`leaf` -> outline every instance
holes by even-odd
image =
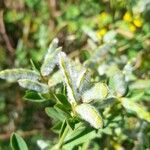
[[[57,94],[55,95],[57,100],[66,107],[67,110],[70,110],[71,108],[71,106],[66,97],[62,94]]]
[[[45,56],[43,63],[41,67],[41,74],[44,76],[48,76],[53,70],[58,61],[57,59],[58,55],[58,54],[61,50],[63,48],[57,48],[58,44],[58,39],[54,39],[50,45],[47,53]]]
[[[118,71],[110,77],[109,82],[110,89],[112,89],[113,93],[119,97],[120,97],[124,96],[127,92],[127,83],[125,82],[125,78],[124,74],[120,71]]]
[[[106,97],[108,93],[108,88],[106,84],[104,83],[96,83],[92,88],[84,92],[82,96],[82,101],[86,103],[88,103],[94,100],[101,100],[105,98],[106,98]]]
[[[25,142],[22,137],[17,134],[18,133],[13,133],[10,140],[11,146],[13,150],[28,150],[27,146]]]
[[[47,107],[46,109],[45,107],[45,111],[48,116],[54,118],[52,119],[63,121],[64,120],[64,116],[62,114],[58,113],[58,111],[54,108],[50,107]]]
[[[94,139],[94,138],[98,137],[98,136],[95,130],[88,128],[82,128],[78,129],[73,130],[73,132],[67,137],[65,142],[63,146],[63,149],[67,150],[70,149],[70,150],[74,148],[74,147],[83,143],[85,143],[85,141]]]
[[[58,48],[54,51],[56,52],[54,52],[50,55],[48,55],[50,56],[46,58],[48,59],[45,59],[42,65],[41,70],[41,74],[44,76],[48,76],[53,70],[58,61],[57,58],[58,58],[58,54],[61,50],[63,48]]]
[[[31,90],[36,91],[40,93],[48,93],[49,92],[49,88],[48,85],[41,83],[39,83],[39,82],[26,79],[20,79],[22,80],[18,80],[19,85],[24,88]]]
[[[150,122],[150,113],[145,110],[144,107],[134,102],[129,99],[125,98],[122,98],[120,101],[123,107],[128,110],[131,111],[137,115],[138,117],[147,121]]]
[[[59,54],[59,63],[60,69],[63,75],[65,83],[67,87],[67,90],[69,101],[71,104],[76,105],[76,100],[78,100],[78,96],[76,84],[74,79],[74,75],[75,76],[70,63],[69,59],[67,58],[65,53],[61,52]]]
[[[137,80],[130,85],[130,89],[134,90],[137,89],[143,89],[150,88],[150,80]]]
[[[42,102],[46,101],[46,99],[42,99],[44,98],[40,96],[37,92],[33,91],[27,91],[24,97],[22,97],[26,100],[28,100],[34,102]]]
[[[82,105],[77,105],[75,108],[75,110],[77,113],[81,118],[89,123],[90,123],[91,126],[97,129],[101,128],[103,127],[103,123],[102,118],[100,114],[96,109],[96,108],[92,106],[89,104],[80,104]]]
[[[89,87],[90,89],[91,84],[90,83],[90,76],[89,72],[85,69],[83,69],[79,74],[77,80],[77,87],[81,95],[82,95],[83,91],[84,93]]]
[[[50,44],[48,50],[48,51],[45,57],[47,58],[49,55],[50,54],[54,52],[58,46],[58,42],[59,42],[58,38],[54,38]]]
[[[23,79],[29,79],[34,80],[34,81],[39,79],[40,77],[40,75],[36,72],[31,70],[19,68],[20,69],[7,69],[0,72],[0,78],[5,79],[11,82],[18,81],[16,80]]]
[[[61,104],[57,103],[58,104],[55,104],[54,108],[60,113],[65,116],[68,117],[70,117],[70,108],[68,111],[68,108]]]
[[[73,130],[75,129],[75,126],[77,122],[78,124],[78,120],[74,117],[75,118],[67,118],[67,123],[69,127]]]
[[[112,43],[108,43],[106,44],[105,44],[97,48],[92,54],[90,58],[90,59],[87,60],[85,64],[86,66],[90,66],[93,67],[92,63],[93,64],[94,64],[103,60],[106,56],[109,51],[109,48],[110,50],[113,44]]]
[[[67,124],[66,120],[64,120],[61,127],[59,134],[59,139],[61,137],[64,132],[66,128]]]
[[[51,75],[48,81],[49,88],[50,87],[51,87],[63,82],[62,74],[60,70]]]
[[[52,126],[51,130],[55,133],[59,134],[60,132],[61,127],[62,123],[62,121],[59,121],[55,122],[56,123]]]
[[[32,69],[38,72],[39,72],[40,68],[40,67],[39,63],[34,62],[31,58],[30,60],[30,64],[31,62]]]

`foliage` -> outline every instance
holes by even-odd
[[[50,149],[57,150],[61,149],[65,150],[72,149],[116,149],[149,149],[150,145],[149,141],[150,137],[150,114],[149,103],[150,95],[149,48],[150,44],[149,40],[150,34],[149,23],[147,16],[149,2],[137,1],[108,1],[89,0],[83,1],[62,1],[58,2],[36,0],[32,1],[28,0],[23,0],[15,4],[9,0],[4,3],[4,22],[6,26],[8,36],[14,33],[11,40],[14,51],[9,51],[9,47],[3,43],[0,47],[0,58],[2,53],[4,59],[0,59],[1,66],[0,78],[9,81],[0,80],[1,85],[0,106],[0,122],[2,125],[0,132],[8,132],[10,138],[10,133],[13,132],[10,141],[10,146],[8,146],[8,139],[0,143],[0,149],[7,149],[11,148],[15,150],[24,149]],[[26,89],[23,99],[27,101],[20,100],[23,94],[22,89]],[[5,127],[9,122],[10,131]],[[8,54],[2,50],[8,49]],[[46,48],[48,52],[44,55]],[[47,45],[51,40],[51,45]],[[23,88],[18,89],[18,85]],[[0,135],[0,140],[4,138]]]

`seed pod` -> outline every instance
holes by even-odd
[[[34,81],[26,79],[22,79],[18,80],[19,85],[22,87],[27,89],[36,91],[40,93],[48,93],[49,90],[48,85]]]
[[[94,100],[101,100],[105,98],[106,98],[106,97],[108,93],[108,88],[106,84],[104,83],[96,83],[92,88],[84,92],[82,96],[82,101],[86,103],[88,103]]]
[[[75,110],[80,117],[87,122],[93,127],[97,129],[101,128],[103,127],[103,123],[102,118],[100,114],[96,109],[96,108],[92,106],[89,104],[80,104],[82,105],[77,105],[75,108]]]
[[[7,69],[0,72],[0,78],[5,79],[11,82],[14,82],[20,79],[26,79],[37,80],[41,77],[40,76],[37,72],[31,70],[19,68],[20,69]]]

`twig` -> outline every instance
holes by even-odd
[[[13,55],[14,49],[12,46],[8,36],[6,32],[4,23],[3,18],[3,10],[0,10],[0,32],[2,36],[2,37],[4,40],[6,44],[7,48],[11,55]]]

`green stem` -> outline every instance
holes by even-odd
[[[59,142],[54,146],[54,150],[60,150],[63,144],[66,137],[68,133],[69,129],[68,125],[67,125],[60,139],[59,138]]]

